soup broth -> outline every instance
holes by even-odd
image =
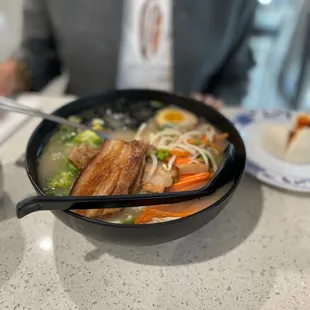
[[[110,139],[102,142],[99,136],[92,130],[81,131],[65,126],[61,126],[54,132],[44,148],[38,162],[39,181],[47,195],[66,196],[104,195],[144,193],[154,193],[196,190],[207,184],[212,177],[222,159],[224,150],[228,143],[227,134],[218,132],[213,126],[189,112],[182,109],[152,103],[148,103],[149,109],[141,108],[139,113],[133,112],[128,115],[118,112],[114,113],[110,110],[100,111],[86,111],[80,115],[69,117],[71,121],[86,123],[96,131],[103,131]],[[115,223],[130,224],[143,224],[174,220],[201,211],[228,190],[224,189],[206,200],[192,201],[184,203],[162,206],[115,209],[91,210],[75,211],[80,215],[87,216]]]

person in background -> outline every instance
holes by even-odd
[[[247,89],[248,71],[254,64],[251,51],[247,43],[251,28],[257,0],[112,0],[96,0],[92,1],[78,0],[24,0],[23,22],[23,32],[21,46],[10,59],[0,65],[0,95],[8,96],[24,91],[40,91],[54,78],[66,71],[70,77],[67,92],[79,96],[99,93],[112,88],[145,88],[176,92],[184,95],[193,94],[198,99],[205,100],[209,103],[218,103],[214,98],[219,98],[227,104],[239,104]]]

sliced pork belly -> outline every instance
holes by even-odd
[[[159,163],[152,177],[150,179],[150,174],[152,167],[152,163],[148,162],[145,167],[144,174],[143,178],[142,191],[152,193],[160,193],[164,192],[166,188],[171,186],[173,184],[173,180],[177,177],[178,173],[178,170],[174,165],[170,171],[165,170],[163,167],[162,163]]]
[[[95,196],[118,195],[126,195],[136,193],[140,190],[145,163],[146,153],[149,146],[139,141],[126,142],[119,140],[105,140],[98,153],[82,171],[79,177],[72,188],[70,195],[75,196]],[[101,209],[96,210],[80,210],[75,212],[79,214],[88,217],[101,217],[119,211],[119,209]]]
[[[98,148],[94,148],[90,146],[87,144],[83,144],[81,145],[73,148],[70,152],[68,157],[70,161],[74,166],[80,170],[83,170],[93,157],[98,153],[100,149]]]

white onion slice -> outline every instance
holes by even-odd
[[[204,149],[200,147],[192,145],[187,142],[183,142],[187,145],[186,146],[190,147],[195,150],[199,152],[201,155],[204,161],[204,163],[208,165],[209,163],[208,157],[207,157],[203,151],[204,151]]]
[[[139,128],[136,134],[135,139],[135,140],[139,141],[141,138],[143,132],[146,128],[147,127],[147,123],[142,123]]]
[[[150,144],[152,144],[156,146],[156,143],[157,139],[161,137],[166,135],[171,136],[179,136],[182,134],[178,131],[173,129],[166,129],[154,135],[150,140]]]
[[[165,164],[162,165],[164,169],[164,170],[169,171],[171,171],[173,164],[176,159],[176,157],[174,154],[170,159],[167,165]]]
[[[209,151],[204,149],[203,152],[207,155],[211,162],[213,169],[214,172],[217,168],[217,165],[213,156]]]
[[[149,175],[145,181],[142,183],[144,184],[150,180],[153,176],[157,168],[158,164],[158,160],[156,156],[152,151],[150,154],[150,156],[152,161],[152,165]]]

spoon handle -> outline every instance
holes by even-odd
[[[22,114],[39,117],[45,119],[64,125],[70,126],[75,128],[84,130],[89,129],[88,127],[82,124],[71,122],[62,117],[56,115],[50,114],[45,113],[37,109],[35,109],[16,103],[14,100],[0,96],[0,109]]]
[[[178,203],[196,199],[204,198],[213,194],[220,188],[231,181],[234,177],[232,163],[233,163],[232,158],[234,155],[234,147],[230,144],[225,151],[225,156],[223,162],[218,169],[218,171],[208,184],[201,189],[193,191],[183,192],[152,194],[129,195],[113,196],[94,196],[84,197],[66,196],[62,197],[48,196],[39,196],[27,198],[18,203],[16,209],[17,218],[22,218],[34,212],[47,210],[51,211],[62,210],[77,210],[94,209],[117,208],[122,208],[138,206],[147,206],[162,205]]]
[[[22,218],[29,214],[39,211],[75,210],[117,208],[122,208],[140,206],[148,206],[168,204],[183,202],[197,198],[201,198],[205,196],[213,194],[213,192],[205,191],[201,192],[193,191],[191,192],[168,193],[156,194],[126,195],[120,196],[106,196],[102,197],[98,196],[81,197],[67,196],[62,197],[50,196],[37,196],[24,199],[17,204],[16,211],[17,218]]]

